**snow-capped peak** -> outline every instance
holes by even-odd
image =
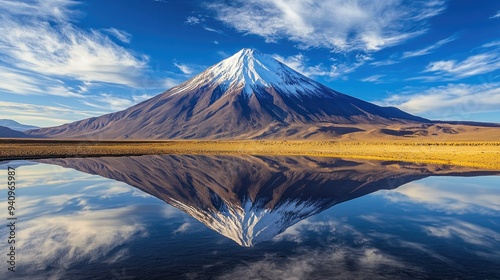
[[[249,95],[255,92],[259,88],[267,88],[272,87],[281,93],[286,94],[316,94],[323,91],[323,86],[290,68],[269,55],[263,54],[253,49],[245,48],[228,58],[209,68],[194,79],[193,82],[198,85],[207,83],[213,85],[222,86],[225,90],[232,89],[243,89],[245,93]]]

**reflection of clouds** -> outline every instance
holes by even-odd
[[[324,233],[328,234],[327,240],[322,240],[324,244],[329,243],[339,236],[350,236],[358,244],[364,243],[369,241],[369,239],[351,225],[346,222],[330,220],[318,220],[313,217],[308,219],[303,220],[288,228],[282,233],[274,237],[272,241],[276,242],[284,240],[298,243],[302,243],[305,238],[308,238],[308,233],[314,232],[319,234]]]
[[[17,216],[27,217],[33,215],[41,216],[50,214],[56,212],[60,211],[66,206],[74,203],[75,204],[82,207],[82,208],[86,206],[88,202],[82,198],[83,194],[60,194],[62,195],[44,196],[29,196],[22,195],[18,200],[22,205],[17,212]]]
[[[418,268],[413,267],[377,249],[368,246],[355,248],[344,245],[335,245],[322,250],[305,250],[287,258],[281,259],[277,256],[267,256],[262,260],[237,266],[219,279],[324,279],[328,278],[343,279],[406,279],[410,275],[420,273]]]
[[[73,172],[74,170],[53,165],[43,164],[39,164],[31,162],[15,161],[13,163],[20,166],[16,168],[17,177],[15,178],[19,181],[18,188],[25,188],[45,186],[51,186],[57,188],[63,187],[74,182],[84,178],[87,182],[91,180],[92,177],[86,174]],[[99,177],[95,176],[93,180],[99,180]],[[22,165],[24,162],[30,165]]]
[[[406,279],[410,275],[415,275],[423,273],[420,269],[390,254],[374,245],[381,243],[375,237],[365,234],[346,222],[330,220],[319,220],[313,217],[302,221],[290,227],[284,232],[274,238],[274,242],[285,240],[300,243],[304,242],[314,236],[322,249],[308,250],[302,250],[290,257],[283,259],[273,255],[267,257],[260,261],[238,266],[220,279],[323,279],[335,276],[335,279]],[[401,244],[393,244],[396,248]],[[400,274],[404,270],[408,274]],[[316,233],[311,237],[310,232]]]
[[[19,232],[18,246],[23,249],[19,257],[19,263],[27,269],[41,271],[51,268],[58,268],[62,270],[82,261],[93,261],[108,256],[111,250],[137,235],[145,235],[146,231],[143,225],[137,223],[132,213],[135,213],[135,207],[130,206],[114,209],[107,209],[91,211],[82,211],[71,215],[45,216],[25,222]],[[110,257],[110,261],[123,258],[124,251]]]
[[[440,254],[429,248],[428,247],[427,245],[398,239],[396,242],[399,246],[403,248],[408,249],[415,251],[419,251],[427,255],[432,258],[439,260],[445,263],[449,266],[454,266],[452,267],[458,266],[453,261],[445,257]]]
[[[117,183],[105,188],[101,188],[97,190],[94,190],[94,193],[98,194],[102,198],[108,198],[122,195],[131,192],[131,190],[130,186],[128,186],[122,183]],[[92,189],[88,187],[87,186],[86,190]]]
[[[500,242],[500,234],[488,228],[476,225],[466,222],[458,220],[452,221],[444,221],[440,224],[435,226],[422,226],[426,233],[431,236],[443,238],[452,238],[456,237],[462,239],[464,242],[475,245],[479,245],[487,247],[493,247]]]
[[[123,183],[111,181],[105,178],[99,177],[100,181],[90,175],[79,177],[72,182],[69,178],[75,173],[81,173],[74,171],[67,174],[58,182],[65,181],[64,185],[60,185],[54,181],[48,185],[36,184],[24,186],[31,186],[40,188],[39,195],[32,195],[28,192],[24,192],[18,199],[22,205],[17,214],[24,217],[34,215],[39,216],[58,212],[63,210],[70,205],[78,206],[78,209],[87,210],[94,208],[95,200],[104,199],[112,197],[116,197],[139,192],[138,190]],[[54,188],[59,188],[55,192]],[[150,197],[148,195],[143,197]],[[47,193],[52,192],[52,194]]]
[[[378,192],[391,202],[400,203],[408,202],[422,204],[426,207],[432,210],[444,212],[448,214],[452,213],[457,214],[473,213],[482,214],[497,214],[500,210],[500,191],[497,187],[500,183],[500,177],[494,177],[472,178],[463,177],[431,178],[409,183],[391,191],[383,191]]]
[[[319,232],[323,231],[332,232],[337,231],[338,223],[334,221],[311,221],[311,219],[305,219],[293,225],[288,228],[283,232],[272,239],[275,242],[284,240],[291,241],[298,243],[301,243],[306,235],[305,231]]]
[[[67,278],[64,271],[81,262],[96,262],[112,264],[128,257],[128,250],[119,246],[130,242],[135,237],[145,236],[147,233],[145,224],[138,222],[143,213],[162,211],[163,202],[121,182],[117,182],[95,175],[91,175],[53,165],[41,164],[22,166],[22,162],[18,162],[17,175],[20,189],[16,201],[19,206],[17,216],[22,218],[17,234],[16,244],[19,249],[19,270],[29,273],[46,271],[48,275],[41,273],[41,279],[46,279],[50,276],[55,279]],[[0,231],[5,236],[5,226]],[[147,206],[140,202],[148,202]],[[6,253],[2,247],[2,254]]]
[[[186,222],[184,223],[176,229],[173,233],[174,235],[180,233],[184,233],[186,232],[190,229],[191,225],[189,222]]]

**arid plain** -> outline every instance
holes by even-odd
[[[127,140],[97,141],[86,139],[0,139],[0,160],[57,157],[123,156],[128,155],[179,154],[289,155],[341,157],[346,158],[357,158],[381,160],[444,164],[491,169],[500,169],[500,128],[479,126],[448,124],[433,124],[431,125],[409,125],[382,127],[358,127],[358,132],[338,133],[340,131],[351,131],[353,127],[337,126],[330,128],[331,134],[313,134],[305,140],[299,140],[305,135],[297,135],[291,139],[219,140],[179,140],[157,141]],[[322,127],[323,132],[329,129]]]

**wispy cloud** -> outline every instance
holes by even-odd
[[[483,74],[488,73],[500,69],[500,54],[496,51],[492,52],[484,53],[471,56],[461,61],[453,60],[444,60],[436,61],[429,63],[424,72],[430,72],[434,73],[447,75],[452,76],[458,78],[463,78],[471,76]]]
[[[106,93],[102,93],[95,96],[88,96],[85,98],[93,101],[82,100],[82,103],[88,106],[101,109],[106,111],[110,110],[113,111],[122,110],[127,108],[131,106],[133,102],[129,99],[114,95]]]
[[[178,68],[183,74],[187,75],[191,75],[193,72],[193,70],[188,65],[179,63],[174,63],[174,66]]]
[[[431,53],[435,50],[446,44],[455,40],[455,37],[450,37],[439,41],[434,44],[419,50],[404,52],[401,58],[404,59],[412,57],[414,57],[426,55]]]
[[[203,20],[199,18],[194,16],[190,16],[186,19],[185,23],[192,25],[198,24]]]
[[[204,30],[211,32],[217,33],[222,35],[226,35],[225,34],[222,30],[220,30],[207,26],[207,25],[203,23],[206,22],[206,18],[202,16],[190,16],[186,19],[185,23],[191,25],[196,25],[200,24]]]
[[[141,102],[143,101],[151,98],[155,96],[154,95],[144,94],[140,95],[133,95],[132,98],[134,102]]]
[[[162,83],[162,86],[167,89],[169,89],[180,84],[182,81],[183,80],[172,78],[165,78]]]
[[[432,53],[439,48],[444,45],[455,40],[456,40],[456,36],[452,36],[441,40],[431,45],[424,48],[412,51],[408,51],[401,54],[394,54],[389,58],[384,60],[371,62],[370,65],[377,67],[382,66],[386,66],[396,64],[403,62],[403,60],[414,57],[423,56]]]
[[[203,28],[204,30],[216,33],[223,35],[225,35],[225,33],[221,30],[216,29],[205,26],[203,26]]]
[[[498,11],[497,12],[497,13],[491,17],[489,18],[491,19],[495,19],[500,18],[500,10]]]
[[[500,105],[500,83],[487,83],[475,85],[460,83],[462,84],[451,84],[420,90],[415,89],[398,94],[394,94],[382,101],[376,103],[387,106],[395,106],[403,110],[416,114],[421,114],[425,113],[433,117],[450,117],[454,116],[458,117],[475,113],[497,110]]]
[[[55,22],[66,22],[74,20],[78,18],[79,13],[72,8],[80,3],[78,1],[70,0],[52,0],[44,1],[40,0],[26,1],[20,1],[0,0],[0,10],[4,13],[3,16],[25,17],[34,18],[38,20],[49,20]]]
[[[70,97],[83,97],[80,93],[68,87],[60,80],[47,77],[40,75],[36,75],[27,71],[18,70],[6,67],[0,65],[0,79],[3,83],[0,83],[0,89],[11,93],[23,95],[50,95]]]
[[[25,103],[9,102],[0,101],[0,118],[14,119],[18,121],[40,126],[44,126],[59,125],[80,119],[103,114],[103,111],[93,111],[77,110],[74,108],[62,106],[48,106]]]
[[[359,81],[366,82],[377,83],[381,82],[380,79],[386,75],[371,75],[373,76],[369,76],[362,79]]]
[[[411,5],[406,5],[400,1],[363,1],[359,0],[347,1],[342,0],[326,1],[308,0],[304,1],[238,0],[230,2],[221,2],[208,4],[208,8],[217,13],[217,19],[243,33],[258,35],[265,38],[269,43],[284,39],[296,42],[303,48],[316,47],[322,47],[341,52],[346,52],[355,50],[372,51],[377,51],[387,47],[393,46],[426,32],[426,19],[439,14],[445,10],[445,0],[419,1],[413,1]]]
[[[493,41],[482,45],[481,47],[484,48],[499,47],[500,47],[500,40],[495,40],[497,41]]]
[[[386,66],[396,64],[400,62],[400,61],[393,59],[386,59],[388,60],[379,61],[375,61],[370,63],[370,65],[372,65],[376,67],[382,66]]]
[[[312,66],[307,66],[308,59],[302,54],[299,54],[287,57],[283,57],[277,54],[274,54],[273,57],[277,60],[283,63],[298,72],[308,77],[315,76],[324,72],[320,69],[322,65]]]
[[[117,28],[108,28],[103,30],[113,36],[119,40],[124,43],[130,43],[132,36],[131,34],[125,31],[116,29]]]
[[[274,58],[306,76],[311,77],[317,77],[319,76],[328,77],[332,79],[341,78],[347,78],[347,74],[351,73],[371,59],[370,57],[366,55],[358,54],[349,59],[345,61],[331,60],[331,65],[327,66],[320,64],[312,66],[307,65],[309,61],[307,57],[299,53],[299,54],[287,57],[283,57],[277,54],[272,55]]]
[[[96,30],[84,30],[77,27],[70,22],[77,13],[72,9],[77,3],[76,1],[62,0],[44,1],[37,0],[29,2],[21,1],[1,1],[0,10],[0,50],[3,63],[10,67],[50,77],[68,78],[83,81],[108,83],[132,86],[138,86],[138,81],[143,72],[147,68],[148,58],[118,45],[109,38],[105,33],[111,33],[121,41],[126,42],[130,40],[129,34],[113,28],[107,29],[104,33]]]

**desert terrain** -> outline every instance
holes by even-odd
[[[315,156],[370,159],[443,164],[500,170],[500,129],[496,127],[488,127],[453,124],[425,125],[409,125],[382,127],[358,127],[353,131],[352,127],[337,126],[323,129],[331,131],[331,135],[321,133],[303,140],[266,139],[262,140],[172,140],[161,141],[125,140],[100,141],[85,139],[0,139],[0,160],[66,157],[84,157],[164,154],[209,154]]]

